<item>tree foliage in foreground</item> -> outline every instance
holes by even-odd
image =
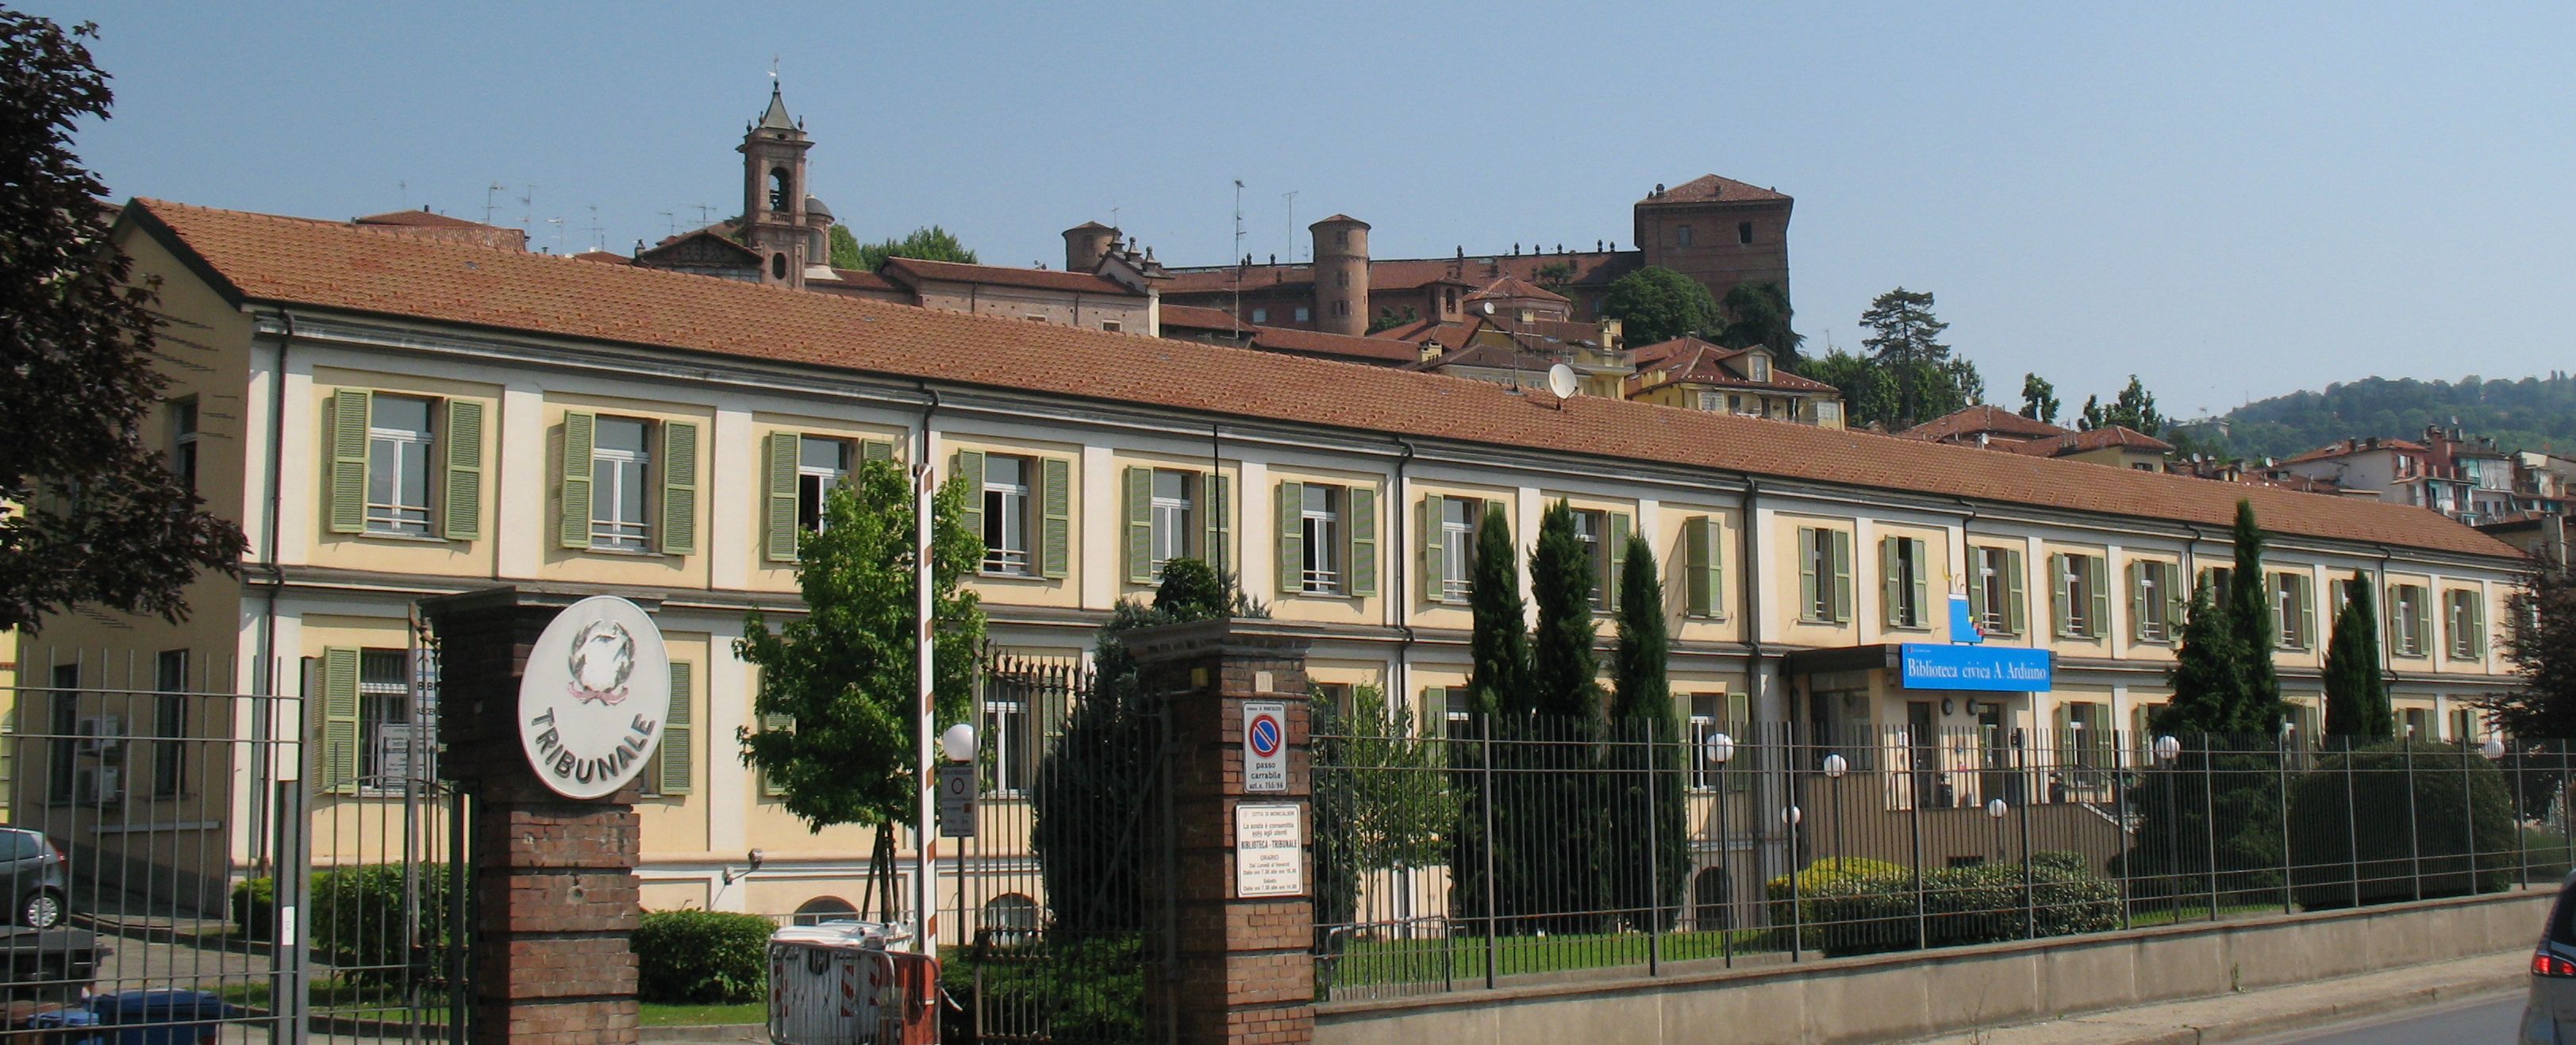
[[[183,589],[205,571],[236,577],[246,544],[237,525],[204,512],[202,500],[157,446],[169,427],[155,413],[168,379],[153,367],[166,348],[204,350],[166,332],[156,311],[158,280],[134,282],[131,260],[111,239],[99,199],[107,190],[70,149],[77,120],[108,117],[113,96],[83,41],[96,36],[91,23],[66,30],[46,18],[0,9],[0,186],[0,345],[0,516],[0,630],[36,630],[42,617],[80,604],[177,621],[189,612]]]

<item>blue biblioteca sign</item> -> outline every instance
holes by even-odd
[[[2014,647],[1906,643],[1900,647],[1901,683],[1905,688],[2010,692],[2037,692],[2052,689],[2053,655],[2049,651]]]

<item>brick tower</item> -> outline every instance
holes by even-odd
[[[802,288],[814,236],[807,215],[806,153],[813,145],[799,124],[790,117],[776,85],[764,116],[748,130],[739,151],[744,155],[745,193],[741,238],[747,246],[763,255],[762,281]]]
[[[1313,325],[1321,331],[1355,336],[1365,334],[1368,325],[1369,279],[1368,224],[1346,215],[1337,214],[1312,224],[1314,297],[1316,312]]]
[[[1706,286],[1719,301],[1738,285],[1778,283],[1785,294],[1789,283],[1786,236],[1793,205],[1793,198],[1775,191],[1711,174],[1668,188],[1660,185],[1633,206],[1635,241],[1646,264],[1675,270]]]

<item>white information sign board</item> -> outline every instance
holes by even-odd
[[[1304,895],[1301,806],[1295,803],[1241,803],[1235,810],[1236,897],[1244,898]]]
[[[1287,791],[1285,739],[1287,730],[1285,703],[1280,701],[1246,701],[1243,705],[1244,726],[1243,730],[1244,790],[1250,793],[1283,793]]]

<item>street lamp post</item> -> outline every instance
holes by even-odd
[[[1834,840],[1834,868],[1839,873],[1843,866],[1843,850],[1844,824],[1841,806],[1841,781],[1848,771],[1848,764],[1844,756],[1837,753],[1827,755],[1822,764],[1824,774],[1829,780],[1828,784]]]
[[[1717,869],[1725,886],[1721,890],[1722,908],[1720,931],[1722,959],[1726,967],[1731,968],[1732,882],[1730,851],[1726,828],[1726,769],[1734,754],[1735,742],[1727,733],[1719,732],[1708,735],[1702,742],[1704,759],[1715,767],[1718,864]]]
[[[975,727],[969,723],[961,722],[952,725],[940,735],[939,742],[942,753],[950,763],[962,765],[971,764],[977,755],[978,739]],[[972,924],[967,905],[963,842],[958,855],[961,865],[958,879],[956,908],[962,937],[967,935],[966,928]]]

